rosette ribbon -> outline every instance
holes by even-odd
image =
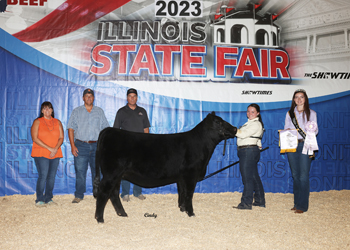
[[[308,121],[310,122],[307,122],[305,127],[306,133],[306,137],[304,142],[304,146],[302,151],[302,155],[303,154],[313,155],[314,151],[319,149],[316,138],[315,132],[317,129],[317,123],[313,121]]]

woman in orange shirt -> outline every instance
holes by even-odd
[[[38,207],[46,206],[46,204],[53,205],[53,204],[58,204],[52,201],[55,178],[59,162],[59,158],[63,158],[61,148],[64,138],[63,126],[59,120],[54,118],[54,112],[52,104],[46,101],[42,103],[39,117],[35,119],[31,128],[31,134],[33,142],[32,151],[31,155],[34,159],[39,176],[37,181],[36,192],[37,198],[35,202]]]

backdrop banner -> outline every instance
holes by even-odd
[[[151,124],[150,133],[163,134],[184,132],[192,129],[212,111],[234,126],[239,127],[247,121],[246,111],[249,104],[256,103],[260,105],[265,129],[262,145],[270,148],[262,153],[258,168],[266,192],[292,193],[293,182],[286,154],[280,152],[278,131],[284,128],[285,119],[295,89],[304,89],[308,95],[311,109],[316,111],[319,130],[317,137],[318,148],[310,170],[310,190],[317,191],[350,189],[350,83],[350,2],[325,0],[224,0],[205,1],[201,0],[120,0],[116,1],[47,0],[29,1],[9,0],[0,2],[0,196],[19,194],[34,194],[38,173],[31,154],[32,140],[30,132],[32,123],[39,115],[41,102],[49,101],[53,104],[55,115],[62,123],[66,135],[62,147],[63,155],[57,171],[54,194],[72,194],[75,190],[75,177],[74,162],[68,137],[67,124],[73,109],[83,104],[82,94],[86,87],[95,90],[95,105],[103,109],[111,127],[117,110],[126,104],[126,92],[129,87],[136,88],[139,94],[138,105],[147,110]],[[198,183],[194,192],[207,193],[243,191],[238,163],[232,167]],[[223,157],[224,141],[217,146],[207,167],[207,175],[239,160],[237,154],[236,139],[229,139]],[[177,193],[177,186],[173,185],[143,190],[144,194],[159,193]],[[92,194],[90,169],[87,180],[87,193]]]

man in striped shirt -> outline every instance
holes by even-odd
[[[84,89],[83,96],[84,105],[78,107],[73,110],[68,122],[68,134],[71,147],[71,151],[74,157],[74,166],[76,174],[75,197],[71,203],[79,203],[84,198],[84,194],[86,191],[86,177],[89,163],[92,176],[92,184],[96,174],[95,165],[95,157],[98,137],[101,130],[109,126],[109,124],[102,109],[93,105],[94,99],[94,92],[90,89]]]

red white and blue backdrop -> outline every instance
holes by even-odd
[[[280,154],[278,130],[283,129],[285,115],[291,104],[291,99],[295,90],[301,88],[306,90],[310,99],[311,108],[317,112],[319,129],[318,140],[319,148],[310,171],[311,191],[350,189],[350,145],[349,141],[350,117],[350,68],[350,2],[346,0],[253,0],[185,0],[181,1],[165,0],[121,0],[117,1],[67,0],[0,0],[0,195],[31,194],[35,192],[37,173],[31,154],[32,141],[30,131],[33,120],[39,115],[40,104],[44,101],[49,101],[53,104],[56,118],[61,119],[65,132],[65,140],[62,146],[63,154],[56,177],[54,194],[69,194],[74,192],[75,178],[74,165],[66,128],[72,110],[83,103],[82,96],[83,90],[88,87],[95,91],[95,105],[104,109],[107,119],[112,127],[117,110],[126,104],[126,90],[131,86],[139,91],[138,104],[147,110],[151,124],[150,132],[160,134],[176,133],[190,130],[210,112],[214,111],[225,120],[238,127],[246,122],[246,108],[251,103],[259,103],[266,130],[262,142],[269,149],[263,152],[258,167],[266,192],[292,193],[292,179],[286,155]],[[242,184],[238,164],[197,184],[195,192],[227,192],[242,191]],[[235,138],[227,141],[226,154],[222,155],[224,143],[218,145],[208,165],[207,175],[238,160]],[[176,193],[176,184],[152,189],[145,189],[143,193]],[[91,193],[91,172],[87,181],[88,193]]]

